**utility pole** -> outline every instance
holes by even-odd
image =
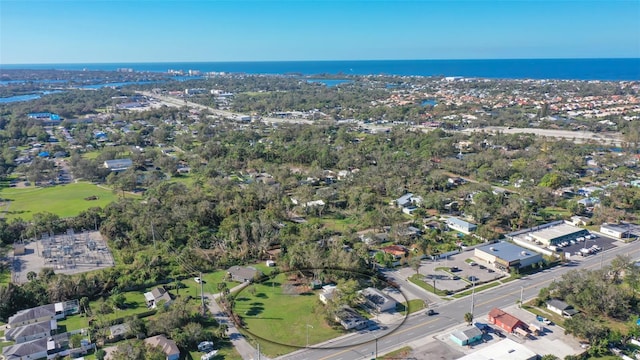
[[[202,311],[202,315],[204,316],[206,312],[205,305],[203,287],[204,281],[202,276],[202,272],[199,273],[200,283],[201,293]]]
[[[474,302],[475,284],[475,280],[471,283],[473,283],[472,289],[471,300],[471,314],[473,317],[474,311]]]
[[[375,359],[379,358],[378,357],[378,339],[376,336],[375,341]]]
[[[522,308],[523,298],[523,290],[524,290],[523,286],[519,287],[521,288],[520,297],[520,303],[519,307]]]

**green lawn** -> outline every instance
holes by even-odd
[[[414,274],[410,278],[409,276],[409,281],[415,284],[428,291],[440,296],[444,296],[448,295],[445,291],[441,290],[434,290],[433,286],[422,280],[422,277]]]
[[[405,315],[407,315],[425,309],[425,307],[424,300],[420,299],[414,299],[408,301],[408,305],[406,302],[402,303],[399,303],[396,308],[396,309],[404,314],[408,306],[409,313]]]
[[[0,272],[0,284],[8,284],[11,280],[11,275],[9,271],[7,270],[8,271],[4,271]]]
[[[20,188],[4,188],[0,189],[0,197],[11,201],[7,211],[4,215],[7,219],[11,219],[20,217],[26,220],[30,220],[34,213],[43,212],[50,212],[56,214],[61,217],[72,217],[83,211],[92,207],[103,207],[117,199],[118,195],[114,194],[111,190],[102,188],[92,184],[84,182],[42,188],[38,187]],[[91,196],[97,196],[98,200],[86,200],[84,199]]]
[[[475,289],[470,289],[453,295],[454,298],[460,298],[466,296],[471,295],[471,293],[475,291],[476,292],[484,290],[495,287],[496,286],[501,285],[501,281],[493,281],[493,282],[485,284],[481,286],[476,286]]]
[[[272,342],[260,341],[262,352],[271,357],[276,357],[296,349],[276,343],[283,343],[305,347],[307,330],[309,335],[309,345],[335,338],[344,332],[328,326],[320,312],[322,305],[319,301],[316,293],[309,293],[297,295],[284,294],[282,285],[286,280],[285,274],[281,274],[263,283],[253,285],[239,293],[236,297],[235,310],[243,319],[249,332]],[[254,292],[250,287],[254,287]]]

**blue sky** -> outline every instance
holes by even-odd
[[[149,0],[110,1],[102,0],[0,0],[0,64],[125,62],[316,60],[544,58],[577,58],[640,57],[640,0],[574,1],[419,1],[360,1],[356,0],[318,1],[233,0],[229,1]]]

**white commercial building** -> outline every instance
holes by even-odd
[[[508,242],[500,242],[479,247],[474,250],[474,256],[489,263],[502,270],[508,271],[512,268],[519,269],[539,262],[543,260],[542,255],[525,248],[516,245]]]
[[[504,339],[504,340],[483,348],[477,351],[462,357],[458,360],[533,360],[538,359],[538,355],[534,352],[523,345],[516,342],[510,339]]]

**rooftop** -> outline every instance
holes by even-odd
[[[501,341],[483,348],[477,351],[460,358],[458,360],[528,360],[537,358],[537,354],[523,345],[516,342],[510,339],[505,339]]]
[[[544,239],[548,241],[557,238],[585,231],[585,230],[574,226],[563,223],[555,226],[550,227],[537,231],[532,232],[531,235],[537,238]]]
[[[528,249],[518,246],[509,242],[499,242],[497,243],[491,244],[483,246],[476,248],[478,251],[482,251],[496,256],[499,258],[509,262],[526,259],[535,256],[540,255]]]

